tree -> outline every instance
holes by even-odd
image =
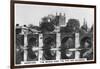
[[[65,28],[64,29],[65,32],[72,32],[70,33],[74,32],[78,32],[80,27],[80,24],[78,20],[76,19],[69,19]]]
[[[49,19],[45,17],[46,18],[43,18],[41,23],[40,26],[40,30],[43,32],[52,32],[55,28],[52,22],[47,20]]]

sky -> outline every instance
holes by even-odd
[[[63,6],[64,7],[60,6],[62,7],[56,6],[42,5],[27,4],[15,4],[15,15],[14,13],[15,17],[15,24],[19,24],[22,25],[27,24],[25,25],[32,24],[38,26],[39,26],[39,22],[41,22],[41,18],[44,18],[42,17],[47,16],[51,14],[52,15],[56,15],[56,13],[65,13],[66,17],[66,24],[68,21],[68,19],[72,18],[80,20],[79,21],[81,26],[82,26],[84,22],[84,17],[87,22],[87,24],[89,28],[93,25],[94,21],[94,9],[92,8],[88,8],[74,7],[69,7],[65,6],[67,7]]]

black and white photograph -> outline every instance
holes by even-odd
[[[28,65],[54,64],[65,63],[69,64],[67,63],[90,62],[95,61],[95,47],[96,49],[95,42],[95,9],[91,7],[86,7],[80,6],[82,7],[76,6],[69,6],[71,5],[66,6],[52,5],[51,3],[51,5],[36,3],[33,2],[33,4],[22,3],[14,3],[14,56],[14,64],[15,66]]]

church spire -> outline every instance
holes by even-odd
[[[82,27],[87,33],[88,29],[87,22],[84,17],[84,22]]]

